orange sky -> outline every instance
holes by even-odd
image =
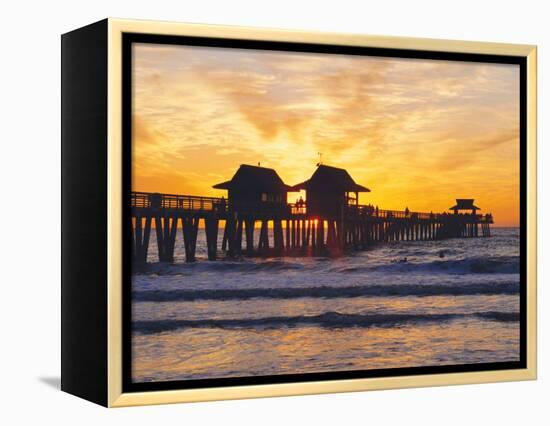
[[[454,198],[474,198],[483,212],[493,212],[497,226],[517,226],[519,222],[519,66],[409,59],[404,59],[143,44],[134,44],[133,52],[133,190],[212,196],[226,195],[224,191],[212,189],[212,185],[230,179],[240,164],[245,163],[275,168],[285,183],[292,185],[307,179],[313,173],[320,151],[325,164],[347,169],[356,182],[370,188],[372,192],[360,195],[360,203],[377,205],[381,208],[418,211],[444,211],[454,204]]]

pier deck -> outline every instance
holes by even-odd
[[[432,213],[386,210],[379,209],[369,205],[345,205],[339,213],[331,217],[320,217],[308,214],[307,203],[285,204],[265,202],[250,204],[230,204],[223,198],[139,192],[132,192],[130,197],[131,215],[132,257],[135,262],[146,263],[152,231],[156,234],[159,262],[174,262],[174,250],[178,229],[182,230],[186,261],[191,262],[195,260],[198,231],[204,231],[206,236],[208,259],[213,261],[223,255],[230,257],[243,255],[250,256],[263,256],[340,255],[349,250],[364,250],[376,242],[431,240],[455,238],[489,237],[493,219],[491,214]],[[219,227],[223,225],[223,237],[218,244]],[[256,230],[260,234],[255,238]]]

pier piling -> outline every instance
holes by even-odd
[[[494,222],[491,214],[463,213],[426,213],[403,211],[373,210],[371,206],[354,205],[341,209],[339,213],[331,217],[322,217],[308,213],[307,202],[298,206],[290,204],[283,208],[270,208],[269,202],[262,205],[227,205],[223,198],[215,198],[133,192],[131,198],[131,249],[133,262],[144,263],[148,260],[150,239],[153,226],[156,237],[158,262],[173,262],[178,229],[182,229],[186,263],[196,261],[196,249],[199,232],[204,232],[208,259],[213,261],[223,256],[282,256],[323,255],[338,256],[346,251],[365,250],[373,244],[388,242],[436,240],[450,238],[465,238],[490,237],[490,225]],[[220,245],[218,238],[220,223],[224,223]],[[255,226],[259,222],[259,236],[255,245]]]

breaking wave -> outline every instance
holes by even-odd
[[[390,273],[427,273],[464,274],[518,274],[520,270],[519,256],[510,256],[506,257],[481,257],[461,259],[445,260],[436,260],[428,262],[418,263],[411,261],[407,262],[404,257],[388,264],[368,266],[353,266],[331,269],[330,272],[351,273],[358,273],[372,271]]]
[[[224,260],[220,259],[215,262],[203,261],[192,263],[175,264],[158,262],[141,265],[139,270],[133,272],[140,274],[173,275],[183,275],[201,272],[208,272],[229,273],[233,272],[242,273],[249,273],[267,271],[281,271],[300,270],[305,269],[304,264],[275,259],[271,260],[266,260],[259,262],[249,259],[237,261],[233,260]]]
[[[211,300],[244,300],[256,298],[279,299],[310,298],[346,298],[369,297],[414,296],[422,297],[444,295],[454,296],[473,295],[514,295],[519,293],[519,282],[500,282],[457,285],[426,285],[414,284],[357,286],[335,287],[329,286],[307,287],[246,288],[234,289],[222,289],[146,290],[133,292],[133,301],[138,302],[157,302]]]
[[[490,321],[507,322],[519,322],[519,313],[513,312],[503,312],[489,311],[487,312],[452,314],[369,314],[365,315],[355,314],[343,314],[336,312],[329,312],[314,316],[287,316],[256,318],[236,319],[177,320],[133,321],[132,326],[132,332],[139,334],[152,334],[188,328],[215,328],[232,329],[255,328],[292,328],[302,326],[316,326],[326,328],[373,327],[390,327],[403,324],[439,322],[449,321],[466,318],[476,318]]]
[[[238,261],[219,260],[215,262],[201,261],[196,263],[186,264],[152,263],[144,265],[134,272],[141,274],[170,275],[186,275],[205,272],[222,273],[253,273],[293,271],[356,274],[376,272],[380,273],[424,273],[435,274],[440,273],[453,275],[472,274],[518,274],[520,270],[519,256],[501,256],[495,257],[485,256],[473,257],[462,259],[436,259],[420,262],[416,261],[415,256],[409,256],[409,261],[404,257],[398,257],[386,263],[375,262],[371,263],[369,259],[365,259],[364,263],[359,265],[331,266],[327,262],[323,262],[324,258],[316,258],[308,263],[278,259],[256,261],[249,259]]]

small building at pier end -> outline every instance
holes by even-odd
[[[472,215],[476,215],[477,210],[481,210],[480,208],[474,205],[474,199],[456,199],[456,205],[453,206],[448,209],[454,211],[454,214],[457,214],[462,211],[469,211]]]
[[[344,207],[358,205],[358,197],[360,192],[370,192],[370,189],[356,183],[350,175],[345,169],[320,164],[311,177],[311,178],[292,187],[290,191],[296,191],[305,190],[306,194],[307,216],[318,216],[327,219],[333,219],[341,217]]]
[[[228,192],[228,208],[237,211],[263,209],[267,208],[274,209],[280,208],[287,209],[287,193],[291,187],[285,184],[274,169],[257,166],[242,164],[234,175],[231,180],[214,185],[213,188],[227,190]]]

